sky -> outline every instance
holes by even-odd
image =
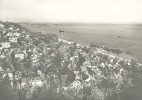
[[[93,23],[142,23],[142,0],[0,0],[0,20],[8,21],[23,22],[74,22]]]

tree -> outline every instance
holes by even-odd
[[[29,59],[25,59],[24,62],[24,67],[26,70],[27,78],[29,75],[30,70],[32,70],[32,61]]]
[[[62,88],[62,78],[61,80],[62,76],[61,77],[62,73],[61,75],[62,68],[63,69],[61,65],[62,57],[60,53],[59,54],[59,50],[55,55],[56,56],[52,59],[53,71],[58,77],[60,82],[60,88]]]

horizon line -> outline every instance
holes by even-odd
[[[56,24],[125,24],[123,25],[128,24],[140,24],[138,25],[142,24],[142,22],[86,22],[72,21],[73,22],[69,21],[10,21],[6,20],[8,21],[3,20],[5,21],[1,20],[0,21],[7,22],[21,23],[43,23],[41,24],[45,23],[44,24],[48,23],[53,24],[51,23]]]

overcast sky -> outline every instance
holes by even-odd
[[[0,20],[9,21],[22,21],[29,22],[27,21],[36,22],[79,22],[106,23],[141,23],[142,21],[142,0],[0,0]]]

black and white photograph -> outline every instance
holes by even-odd
[[[0,100],[142,100],[142,0],[0,0]]]

